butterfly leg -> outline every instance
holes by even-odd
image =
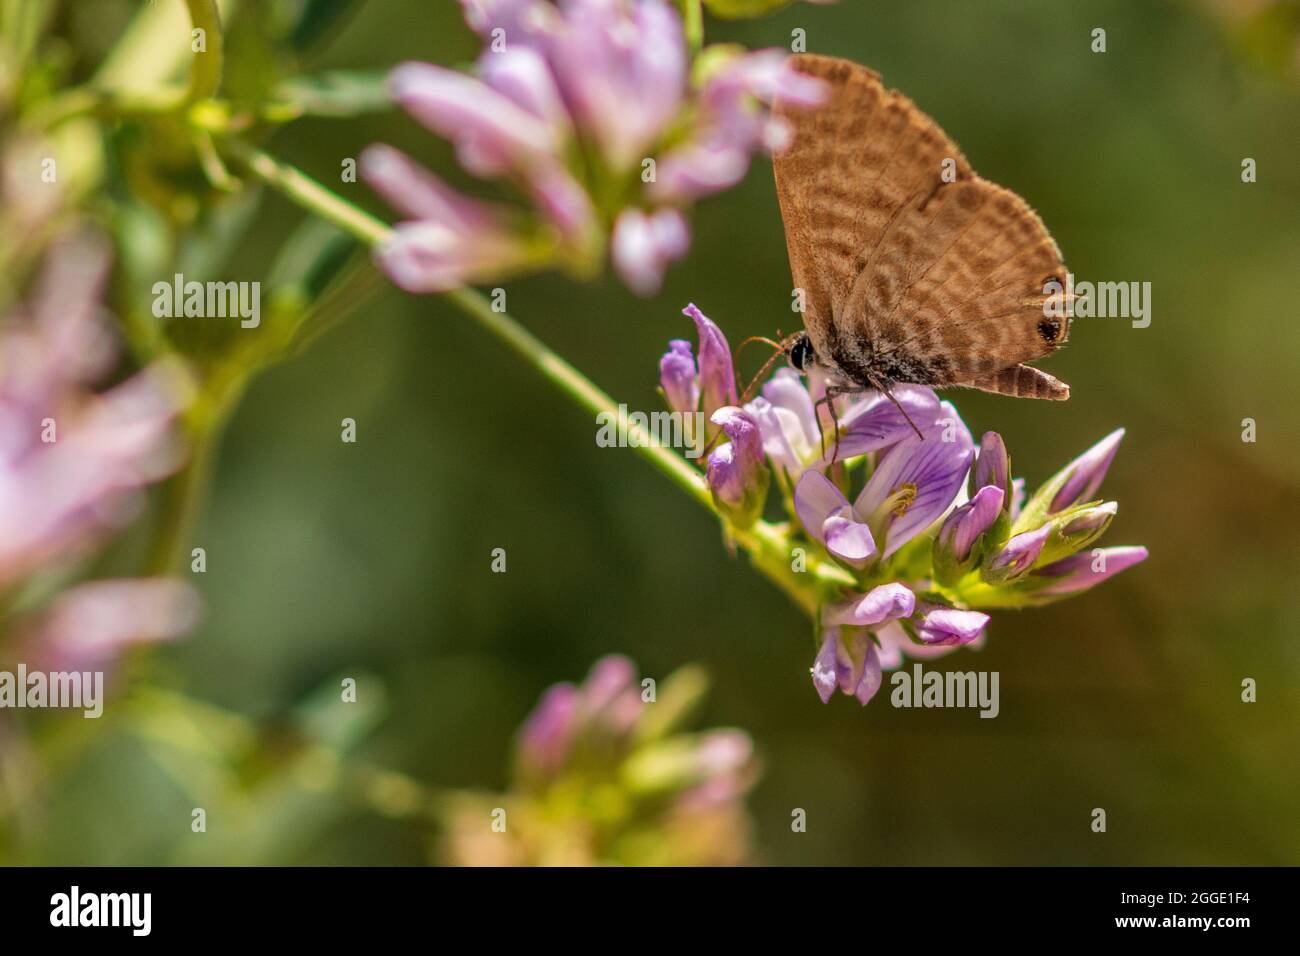
[[[814,416],[818,425],[821,442],[821,455],[825,458],[825,436],[819,409],[821,405],[825,404],[830,412],[835,434],[834,449],[830,463],[834,464],[838,457],[840,434],[837,409],[834,400],[843,395],[859,394],[869,389],[854,385],[845,386],[839,385],[828,385],[822,397],[814,403]]]

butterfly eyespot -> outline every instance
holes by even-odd
[[[1060,330],[1060,323],[1054,320],[1044,319],[1038,323],[1037,329],[1040,336],[1047,342],[1054,342],[1059,334]]]

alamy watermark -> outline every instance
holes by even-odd
[[[151,935],[151,893],[145,892],[101,893],[83,892],[74,884],[68,893],[56,893],[51,898],[50,925],[54,927],[128,927],[136,937]]]
[[[21,709],[82,709],[84,718],[99,718],[103,711],[103,672],[29,671],[25,663],[18,663],[16,672],[0,671],[0,708]]]
[[[260,281],[186,281],[181,273],[176,273],[171,283],[164,280],[154,283],[152,290],[154,299],[151,313],[158,318],[195,317],[222,318],[240,318],[241,328],[256,328],[260,323]]]
[[[999,672],[924,671],[920,663],[915,663],[911,672],[900,670],[893,673],[890,679],[893,689],[890,699],[894,708],[980,708],[979,717],[994,718],[1000,713]]]
[[[625,404],[619,404],[618,412],[604,411],[596,415],[596,423],[599,427],[596,437],[597,447],[649,447],[658,446],[683,449],[686,457],[696,459],[703,455],[706,444],[705,416],[703,412],[683,413],[674,411],[630,412]]]
[[[1067,273],[1064,286],[1054,276],[1045,281],[1042,292],[1049,297],[1043,304],[1044,315],[1049,318],[1131,318],[1133,328],[1147,328],[1151,321],[1151,282],[1076,282],[1073,273]]]

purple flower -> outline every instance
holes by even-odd
[[[893,389],[898,406],[878,392],[873,391],[838,417],[840,439],[836,450],[833,434],[827,436],[824,462],[828,465],[833,455],[842,460],[887,447],[915,434],[912,423],[920,427],[923,433],[935,428],[938,423],[953,420],[960,425],[954,406],[941,402],[932,390],[921,386],[903,385]],[[965,444],[972,442],[962,423],[959,430],[965,433]]]
[[[628,209],[619,215],[611,238],[613,266],[631,290],[646,297],[658,291],[668,264],[684,256],[689,248],[690,238],[688,227],[681,213],[674,209],[664,209],[648,214],[638,209]]]
[[[973,469],[973,483],[976,488],[991,486],[998,488],[1002,493],[1000,497],[1001,506],[1010,512],[1013,504],[1012,483],[1010,475],[1010,460],[1003,440],[998,433],[989,431],[982,436],[977,457]]]
[[[929,430],[924,440],[913,435],[890,447],[850,508],[840,489],[815,470],[806,471],[796,487],[794,498],[795,510],[808,534],[828,547],[828,551],[851,566],[861,568],[878,552],[883,561],[946,513],[965,480],[973,453],[972,439],[950,404],[943,403],[946,426]]]
[[[823,611],[823,624],[874,627],[911,615],[915,607],[915,598],[913,592],[901,583],[890,583],[878,586],[865,594],[856,595],[845,601],[827,606]]]
[[[1038,569],[1033,577],[1049,582],[1036,593],[1046,595],[1066,595],[1089,589],[1120,572],[1146,559],[1148,555],[1147,548],[1139,546],[1100,548],[1076,554]]]
[[[934,558],[936,569],[942,567],[950,573],[946,577],[954,579],[969,568],[972,557],[972,548],[980,538],[993,528],[1002,511],[1004,495],[1002,488],[990,484],[981,487],[970,501],[954,509],[943,522],[936,540]]]
[[[1114,457],[1125,431],[1121,428],[1112,432],[1067,465],[1057,477],[1062,483],[1052,500],[1048,510],[1053,513],[1062,511],[1076,504],[1092,500],[1102,481]]]
[[[781,470],[791,484],[795,484],[808,467],[827,467],[837,452],[829,414],[820,427],[815,409],[819,383],[810,378],[807,387],[800,373],[783,367],[763,386],[761,395],[745,406],[762,428],[765,451],[775,467]],[[843,460],[888,447],[915,433],[900,410],[883,395],[872,391],[839,413],[840,437],[837,460]],[[930,389],[914,386],[900,386],[895,391],[896,398],[915,422],[924,429],[932,427],[943,413],[939,399]]]
[[[378,192],[411,220],[398,225],[393,238],[377,252],[377,260],[397,285],[411,292],[445,291],[466,283],[520,268],[529,262],[535,253],[518,228],[517,218],[506,207],[480,202],[459,193],[396,149],[382,145],[369,147],[361,156],[361,173]]]
[[[837,688],[844,694],[856,697],[864,707],[881,687],[882,675],[879,653],[868,632],[859,628],[829,628],[826,633],[822,647],[814,662],[812,676],[815,687],[824,704],[828,703]]]
[[[926,602],[919,605],[914,623],[917,636],[922,643],[928,646],[957,646],[969,644],[982,637],[990,615],[981,612],[964,610]]]
[[[181,450],[172,429],[189,396],[188,379],[171,363],[154,364],[98,394],[91,386],[112,369],[115,352],[105,326],[100,294],[109,269],[108,247],[95,233],[81,232],[64,237],[51,248],[29,304],[0,321],[0,595],[8,595],[36,571],[81,557],[135,514],[144,486],[167,476],[181,462]],[[169,640],[192,628],[197,618],[198,598],[190,585],[163,579],[93,581],[74,586],[13,623],[25,660],[51,670],[104,669],[128,645]]]
[[[735,377],[730,348],[725,336],[717,325],[710,320],[693,304],[689,304],[682,312],[695,322],[699,339],[699,385],[702,397],[702,411],[710,417],[720,408],[737,404]]]
[[[107,371],[114,352],[105,336],[99,294],[108,269],[108,249],[88,232],[63,241],[51,251],[30,309],[31,320],[17,316],[0,324],[0,450],[0,591],[50,560],[74,557],[132,514],[142,486],[166,476],[181,462],[172,427],[187,398],[187,385],[176,366],[157,364],[96,395],[88,385]]]
[[[390,75],[389,84],[394,100],[427,128],[454,143],[460,162],[468,171],[484,178],[526,171],[536,165],[556,162],[564,142],[562,130],[515,99],[517,88],[506,94],[484,81],[459,72],[424,63],[410,62],[399,65]],[[523,50],[496,56],[533,58],[535,54]]]
[[[837,486],[819,472],[810,469],[803,474],[796,487],[794,495],[795,509],[802,525],[809,535],[823,545],[832,556],[843,563],[856,569],[864,568],[878,552],[876,541],[863,515],[849,503]]]
[[[752,154],[759,151],[778,152],[788,144],[790,132],[781,121],[771,116],[769,108],[777,97],[792,105],[811,109],[823,103],[827,92],[821,81],[793,69],[785,51],[772,49],[733,56],[714,69],[701,90],[701,118],[691,139],[666,154],[659,164],[657,180],[650,188],[650,195],[661,202],[689,201],[732,187],[744,178]]]
[[[102,580],[81,584],[56,597],[49,606],[22,623],[19,645],[24,648],[24,657],[32,667],[53,671],[103,670],[130,646],[170,641],[190,631],[199,621],[201,607],[197,592],[188,583],[162,578],[127,580]]]
[[[758,426],[745,410],[727,405],[713,414],[711,421],[722,429],[730,441],[723,443],[709,455],[706,472],[707,481],[715,504],[739,528],[748,528],[761,516],[769,484],[769,473],[764,463]]]
[[[567,0],[557,6],[541,0],[462,0],[467,23],[488,42],[472,75],[424,63],[403,63],[390,74],[391,96],[428,129],[454,144],[460,165],[479,178],[508,180],[530,200],[531,215],[450,218],[445,202],[434,205],[431,215],[413,213],[403,193],[428,193],[427,184],[409,162],[366,165],[365,176],[388,200],[414,218],[378,260],[393,279],[411,291],[441,291],[459,284],[554,264],[580,275],[591,274],[607,248],[615,270],[632,291],[648,296],[659,290],[666,267],[686,254],[690,235],[682,207],[695,198],[738,183],[755,151],[774,149],[785,138],[770,111],[775,96],[798,108],[822,101],[821,82],[795,71],[782,50],[736,55],[719,48],[708,54],[714,68],[695,90],[688,84],[691,67],[681,18],[669,0]],[[415,230],[428,219],[439,228]]]
[[[932,644],[923,644],[913,640],[899,621],[892,621],[877,629],[875,633],[880,648],[879,652],[882,668],[887,671],[896,669],[902,665],[906,657],[925,660],[945,656],[958,648],[954,645]],[[972,645],[977,647],[980,642],[978,638]]]
[[[982,571],[983,580],[991,584],[1004,584],[1021,577],[1037,562],[1052,531],[1052,525],[1044,525],[1037,529],[1012,536],[1001,550],[990,557]]]
[[[697,369],[690,343],[684,340],[671,340],[668,350],[660,360],[660,383],[669,408],[676,412],[686,415],[697,411],[700,397]]]
[[[813,402],[798,373],[788,368],[782,368],[763,386],[761,395],[746,405],[746,409],[759,424],[763,439],[764,449],[774,468],[778,468],[792,485],[821,455],[819,430]]]
[[[518,748],[519,759],[522,769],[544,775],[555,773],[562,765],[575,732],[578,707],[578,695],[574,685],[567,683],[561,683],[548,688],[520,730]]]
[[[678,13],[662,0],[640,0],[627,4],[610,0],[570,0],[561,8],[564,16],[549,40],[548,57],[576,124],[598,145],[608,167],[617,174],[638,163],[677,115],[686,90],[688,63],[683,27]]]
[[[881,661],[879,652],[868,631],[913,614],[915,603],[914,594],[902,584],[889,583],[823,609],[824,642],[812,668],[813,683],[824,703],[828,703],[837,686],[846,695],[855,696],[864,706],[874,695],[882,683]]]

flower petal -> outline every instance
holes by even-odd
[[[523,240],[507,230],[463,232],[434,221],[415,221],[398,225],[391,239],[376,251],[374,258],[396,284],[410,292],[428,292],[445,291],[473,281],[507,272],[527,261],[528,252]]]
[[[925,644],[932,646],[957,646],[971,643],[981,636],[990,619],[989,615],[981,612],[961,610],[940,605],[927,604],[919,608],[920,615],[915,621],[917,637]]]
[[[997,432],[989,431],[981,437],[978,456],[973,467],[973,483],[976,488],[995,486],[1003,492],[1002,502],[1009,509],[1011,505],[1009,494],[1011,492],[1010,461],[1003,439]]]
[[[980,488],[969,502],[955,509],[945,520],[938,537],[938,546],[950,550],[953,558],[958,563],[966,561],[976,540],[992,526],[1002,509],[1003,495],[1002,489],[994,485],[987,485]]]
[[[1074,555],[1039,569],[1034,576],[1055,579],[1038,593],[1045,594],[1068,594],[1088,589],[1132,566],[1148,558],[1148,550],[1142,546],[1126,547],[1098,549]]]
[[[827,518],[823,525],[821,538],[828,552],[834,557],[852,567],[860,569],[867,564],[876,551],[876,546],[870,530],[866,524],[853,520],[844,514],[836,513]],[[850,512],[847,507],[841,511]]]
[[[692,414],[697,410],[700,396],[695,361],[690,343],[684,340],[671,340],[668,350],[660,360],[660,383],[669,407],[674,411],[684,414]]]
[[[909,616],[913,613],[915,606],[915,595],[904,584],[894,582],[874,587],[870,592],[841,603],[827,606],[823,612],[823,622],[828,625],[851,625],[871,627]]]
[[[75,671],[100,670],[131,646],[172,640],[195,628],[201,614],[201,601],[196,590],[187,583],[167,578],[95,580],[63,593],[26,628],[21,638],[27,658],[43,669]]]
[[[1038,559],[1053,530],[1052,524],[1047,524],[1036,529],[1012,536],[1002,550],[988,560],[983,573],[984,579],[992,583],[1005,583],[1023,576]]]
[[[1049,511],[1055,513],[1079,503],[1092,500],[1101,484],[1126,431],[1122,428],[1114,431],[1069,463],[1063,471],[1068,473],[1066,480],[1053,498]]]
[[[838,684],[839,628],[830,628],[826,630],[822,646],[814,662],[811,673],[814,686],[824,703],[828,703],[835,691]]]
[[[964,484],[973,456],[973,440],[951,405],[945,402],[941,406],[941,416],[923,440],[912,435],[890,448],[855,502],[856,513],[865,516],[873,514],[890,496],[909,485],[915,488],[914,496],[901,515],[891,515],[886,525],[885,541],[882,545],[882,558],[886,559],[945,513]]]
[[[363,179],[403,216],[416,220],[428,220],[443,224],[459,232],[500,226],[502,215],[498,208],[463,195],[399,150],[382,144],[368,147],[360,156],[360,167]]]
[[[795,488],[794,497],[795,510],[805,531],[812,537],[824,544],[824,525],[831,515],[848,508],[848,501],[836,486],[820,472],[809,470],[804,473]]]
[[[456,145],[458,157],[467,170],[481,176],[496,176],[523,169],[541,159],[557,159],[560,142],[555,130],[507,96],[478,79],[453,70],[418,62],[409,62],[397,66],[389,76],[389,86],[395,100],[423,125]]]
[[[698,361],[702,396],[702,409],[709,417],[720,407],[737,404],[735,377],[731,353],[727,339],[719,327],[704,315],[692,302],[682,312],[695,322],[699,339]]]
[[[862,674],[854,693],[860,703],[864,706],[873,698],[882,685],[883,679],[881,660],[876,645],[868,639],[868,644],[865,654],[865,661]]]
[[[647,296],[654,294],[660,288],[667,265],[683,256],[689,246],[689,232],[683,217],[677,210],[665,209],[651,214],[633,208],[622,211],[616,222],[611,240],[611,253],[614,267],[628,287],[638,295]],[[701,348],[701,368],[703,369],[704,352]]]
[[[915,434],[912,426],[897,406],[882,394],[873,393],[871,397],[857,403],[839,418],[840,437],[837,457],[842,460],[887,447]],[[941,402],[932,390],[919,386],[899,386],[893,390],[897,401],[916,424],[924,431],[940,416]],[[827,462],[836,451],[828,440],[826,454]]]

